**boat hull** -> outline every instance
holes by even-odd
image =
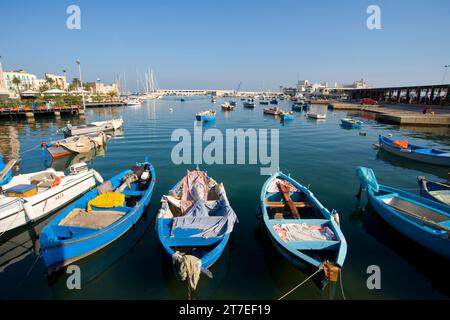
[[[450,184],[441,183],[437,183],[426,180],[424,177],[418,177],[418,182],[420,189],[420,195],[425,198],[432,200],[445,205],[450,205],[450,204],[442,201],[431,194],[430,191],[434,191],[439,190],[446,191],[450,192]]]
[[[34,222],[63,207],[83,194],[95,186],[96,182],[93,171],[73,176],[66,176],[66,178],[62,179],[60,184],[40,194],[25,199],[32,206],[33,210],[30,216],[25,211],[17,198],[7,198],[0,203],[0,233],[14,229]]]
[[[386,138],[380,136],[379,140],[380,148],[385,151],[398,156],[401,157],[416,161],[430,164],[435,165],[446,166],[450,166],[450,156],[444,157],[435,155],[423,154],[412,151],[408,149],[404,149],[394,146],[388,142]]]
[[[290,246],[289,242],[283,241],[273,228],[275,223],[296,223],[295,219],[285,220],[280,220],[270,219],[266,204],[266,197],[269,186],[275,178],[280,178],[286,180],[302,192],[303,192],[308,199],[321,213],[323,219],[303,219],[302,223],[310,222],[313,224],[321,224],[326,223],[333,231],[337,239],[335,246],[330,248],[335,254],[335,258],[333,262],[342,268],[347,252],[347,244],[344,236],[340,228],[331,216],[329,212],[314,196],[308,189],[290,177],[281,172],[277,172],[266,181],[261,190],[260,203],[260,207],[265,227],[275,247],[288,261],[299,268],[308,267],[319,268],[323,261],[321,261],[303,253],[300,249]],[[314,246],[320,251],[321,244]]]
[[[153,168],[150,164],[152,179],[149,186],[139,203],[128,212],[122,218],[108,226],[95,232],[89,233],[85,236],[58,242],[51,241],[52,233],[51,227],[59,226],[57,224],[74,209],[84,205],[88,199],[93,199],[99,192],[95,189],[81,198],[70,206],[54,219],[50,223],[42,232],[40,241],[41,247],[41,255],[48,275],[74,262],[82,259],[98,251],[107,246],[119,238],[129,230],[139,219],[150,202],[153,192],[156,176]],[[113,178],[124,175],[131,172],[127,170]]]
[[[371,188],[369,188],[368,193],[369,201],[379,216],[388,224],[406,237],[427,249],[450,260],[450,239],[441,237],[440,235],[435,234],[429,230],[431,228],[426,228],[412,221],[385,204],[379,199]],[[445,208],[445,206],[430,200],[396,189],[381,185],[379,191],[398,194],[402,196],[426,205],[432,208],[438,208],[445,212],[450,213],[450,208]]]

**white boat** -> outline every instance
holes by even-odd
[[[326,119],[326,114],[323,114],[311,112],[309,113],[307,113],[307,117],[315,119]]]
[[[122,127],[123,123],[123,118],[117,118],[117,119],[102,121],[93,122],[86,125],[72,126],[69,122],[62,130],[66,136],[71,136],[87,134],[94,133],[102,131],[113,131],[117,130]]]
[[[74,136],[46,144],[45,146],[47,150],[53,158],[63,157],[71,154],[82,153],[88,153],[93,149],[105,145],[107,139],[105,133],[101,131],[101,132],[90,134],[88,135]]]
[[[131,106],[138,106],[142,105],[142,103],[139,99],[135,98],[137,99],[130,99],[126,101],[126,105]]]
[[[95,170],[89,169],[85,163],[79,163],[70,167],[70,174],[66,175],[62,172],[56,171],[52,168],[42,171],[14,176],[10,182],[1,187],[3,193],[0,197],[0,234],[5,232],[28,224],[38,220],[64,206],[96,186],[96,182],[102,183],[103,179]]]

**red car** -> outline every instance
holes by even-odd
[[[373,99],[368,98],[364,98],[360,100],[360,104],[365,105],[363,104],[368,105],[378,105],[378,101],[377,101]]]

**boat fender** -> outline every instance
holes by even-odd
[[[93,170],[93,174],[96,181],[100,184],[101,184],[105,181],[104,180],[100,174],[95,170]]]
[[[144,171],[141,176],[140,178],[143,180],[147,180],[148,179],[150,175],[148,171]]]
[[[60,177],[56,177],[53,181],[51,185],[51,188],[58,186],[61,182],[61,178]]]
[[[340,267],[331,262],[327,261],[325,261],[323,265],[324,272],[325,278],[326,279],[329,281],[333,282],[337,282],[340,271]]]
[[[340,224],[340,218],[338,212],[335,210],[332,211],[332,216],[335,221],[339,226]]]
[[[34,215],[35,216],[33,207],[29,202],[22,199],[22,206],[25,213],[26,219],[28,221],[30,221],[34,219]]]

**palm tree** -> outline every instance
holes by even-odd
[[[15,76],[12,80],[12,82],[15,86],[16,84],[18,95],[19,93],[19,98],[20,96],[20,89],[19,84],[20,86],[21,82],[20,78],[16,77]]]
[[[52,88],[53,90],[54,84],[55,86],[55,80],[53,78],[47,77],[46,77],[46,82],[51,90]]]

